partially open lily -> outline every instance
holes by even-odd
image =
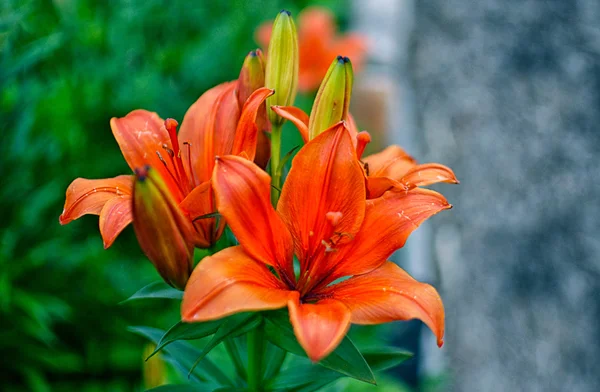
[[[386,260],[394,251],[403,246],[410,233],[429,217],[451,207],[441,194],[418,188],[402,192],[387,192],[378,199],[366,200],[364,171],[356,156],[355,147],[344,123],[340,122],[313,139],[300,150],[294,159],[276,210],[270,204],[270,177],[252,162],[233,156],[220,157],[214,169],[213,180],[219,212],[226,218],[240,245],[226,249],[206,258],[195,268],[186,287],[182,304],[182,319],[186,322],[213,320],[238,312],[277,309],[287,306],[297,339],[311,360],[319,361],[336,348],[352,323],[370,324],[419,318],[434,332],[441,347],[444,331],[444,311],[441,299],[433,287],[416,281],[396,265]],[[300,272],[297,277],[294,272],[294,254],[299,262]],[[339,284],[339,278],[348,278]]]
[[[340,53],[344,53],[352,59],[356,68],[359,69],[364,61],[367,47],[365,38],[357,34],[336,35],[336,27],[333,14],[328,9],[321,7],[312,7],[304,9],[299,15],[298,32],[299,60],[299,74],[298,89],[305,93],[313,91],[318,88],[332,61]],[[272,31],[272,22],[267,22],[259,27],[256,33],[256,40],[264,48],[268,47]]]
[[[261,71],[248,73],[244,66],[239,80],[221,84],[205,92],[190,108],[186,113],[179,133],[177,133],[177,122],[173,120],[164,121],[155,113],[144,110],[134,110],[124,117],[111,119],[111,128],[125,159],[132,170],[148,165],[158,172],[172,193],[172,197],[191,221],[200,216],[215,212],[213,192],[210,183],[215,155],[241,155],[250,160],[255,159],[259,135],[257,117],[265,124],[264,101],[273,92],[252,82],[252,75],[259,75]],[[123,175],[109,179],[93,180],[78,178],[67,189],[64,209],[59,219],[61,224],[66,224],[86,214],[100,215],[100,228],[105,248],[109,247],[124,228],[132,221],[131,202],[133,175]],[[217,224],[215,217],[193,221],[194,232],[190,236],[195,246],[208,247],[215,243],[223,231],[224,223]],[[258,56],[255,51],[248,56]]]
[[[356,151],[357,158],[363,165],[367,183],[367,194],[369,198],[377,198],[389,190],[398,190],[402,191],[441,182],[452,183],[460,183],[451,168],[438,163],[418,164],[416,160],[397,145],[393,145],[378,153],[362,158],[366,146],[370,141],[370,135],[365,131],[359,131],[352,116],[349,112],[346,119],[347,126]],[[297,127],[305,143],[309,142],[309,129],[310,119],[308,115],[300,109],[295,107],[282,107],[276,106],[272,108],[276,113],[289,120]]]

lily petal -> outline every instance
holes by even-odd
[[[231,149],[235,134],[236,125],[239,118],[239,107],[235,91],[238,82],[227,82],[219,85],[205,92],[187,111],[182,122],[178,138],[183,143],[190,143],[191,154],[194,159],[190,160],[187,150],[182,148],[184,161],[191,161],[194,178],[197,185],[210,179],[214,165],[214,158],[217,150],[221,154],[228,154],[227,148]]]
[[[345,276],[360,275],[373,270],[383,264],[392,253],[403,246],[411,233],[426,219],[445,209],[452,207],[443,196],[435,191],[420,188],[416,188],[406,192],[387,192],[380,198],[367,201],[367,208],[362,226],[352,242],[332,258],[328,269],[332,271],[330,275],[321,286]]]
[[[243,251],[240,246],[225,249],[211,256],[204,258],[194,270],[188,282],[184,293],[181,310],[182,320],[186,322],[211,320],[221,318],[241,311],[256,311],[283,308],[290,299],[299,297],[296,291],[289,291],[271,272],[264,264],[253,259]]]
[[[317,362],[331,353],[339,344],[346,334],[350,326],[351,313],[348,307],[341,302],[329,299],[320,301],[314,304],[300,304],[298,299],[293,299],[288,302],[289,315],[298,341],[313,362]]]
[[[111,246],[116,238],[128,224],[132,222],[132,200],[130,195],[125,196],[114,197],[107,201],[101,211],[100,216],[99,223],[101,235],[103,239],[104,247],[106,249]]]
[[[213,186],[215,190],[218,210],[226,219],[233,232],[246,252],[257,260],[261,261],[276,268],[286,276],[281,278],[293,279],[293,251],[292,238],[284,223],[273,208],[270,201],[270,176],[252,162],[237,156],[218,157],[213,176]]]
[[[63,211],[59,218],[59,222],[64,225],[86,214],[100,215],[103,208],[109,200],[123,196],[131,196],[132,190],[133,176],[129,175],[121,175],[113,178],[92,180],[81,178],[75,179],[68,187],[66,193],[66,199]]]
[[[403,177],[398,181],[410,188],[421,186],[425,186],[440,182],[452,183],[456,184],[459,182],[454,173],[450,168],[444,165],[435,163],[424,164],[416,165],[403,175]]]
[[[271,109],[276,112],[280,116],[291,121],[297,128],[305,144],[308,142],[308,130],[309,116],[301,109],[291,106],[272,106]]]
[[[384,194],[388,190],[396,189],[405,191],[409,189],[409,187],[397,181],[387,177],[367,177],[367,181],[368,199],[374,199],[378,198]]]
[[[219,238],[221,233],[224,228],[224,222],[219,227],[215,233],[216,218],[211,218],[201,219],[194,221],[195,218],[212,213],[216,211],[216,206],[214,200],[214,194],[211,185],[211,180],[204,182],[193,189],[180,204],[181,208],[192,220],[197,232],[193,240],[196,247],[208,248]]]
[[[145,110],[139,109],[128,113],[125,117],[117,118],[115,117],[110,120],[111,129],[125,159],[132,171],[147,164],[157,168],[164,169],[163,164],[158,157],[157,152],[163,155],[167,154],[163,148],[163,144],[172,149],[170,138],[164,126],[164,120],[159,117],[157,113],[152,112]],[[172,168],[170,162],[166,163]]]
[[[415,159],[407,153],[400,147],[396,145],[392,145],[378,153],[363,158],[363,162],[368,166],[368,176],[377,177],[388,177],[392,179],[398,180],[417,164]]]
[[[273,95],[274,91],[264,87],[258,89],[253,92],[245,103],[236,129],[235,138],[231,152],[232,155],[241,155],[243,152],[250,160],[254,160],[256,154],[259,130],[256,123],[257,119],[257,115],[262,104],[268,96]]]
[[[342,302],[352,311],[351,322],[358,324],[376,324],[398,320],[420,319],[430,328],[437,338],[438,346],[442,347],[444,331],[444,309],[442,301],[437,291],[430,285],[418,282],[402,269],[390,261],[386,261],[382,266],[367,274],[349,279],[336,285],[330,286],[322,293],[329,294],[332,298]]]
[[[365,186],[363,170],[356,159],[354,147],[344,123],[340,122],[322,133],[303,147],[294,158],[290,172],[284,185],[278,205],[278,209],[295,239],[296,255],[303,264],[308,255],[314,255],[317,248],[322,247],[323,241],[329,241],[334,232],[339,234],[338,244],[348,241],[358,230],[364,217],[365,201]],[[328,219],[330,212],[338,216],[335,222]],[[302,269],[306,271],[307,265],[301,265]]]

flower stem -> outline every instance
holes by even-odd
[[[272,180],[271,199],[273,206],[276,207],[279,197],[281,186],[281,177],[282,171],[280,167],[281,151],[281,136],[282,126],[277,124],[272,124],[271,135],[271,159],[270,163]]]
[[[263,365],[262,365],[264,353],[264,339],[262,326],[259,326],[247,333],[248,370],[247,372],[248,378],[248,390],[252,392],[257,392],[261,390],[263,375]]]

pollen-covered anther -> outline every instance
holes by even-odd
[[[371,138],[370,134],[366,131],[362,131],[357,134],[356,139],[357,143],[356,146],[356,151],[358,159],[361,159],[362,156],[367,145],[367,144],[371,142]]]
[[[174,157],[174,153],[172,149],[169,148],[167,144],[163,144],[162,147],[169,155],[172,159]]]
[[[335,244],[327,242],[328,241],[322,240],[322,244],[325,248],[325,253],[334,252],[338,250],[332,247],[335,245]]]

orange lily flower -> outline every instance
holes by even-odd
[[[277,309],[287,306],[296,337],[311,360],[318,361],[328,355],[340,343],[351,324],[373,324],[397,320],[420,319],[434,332],[441,347],[444,331],[444,307],[434,287],[416,281],[395,264],[386,260],[396,250],[403,246],[410,233],[426,219],[440,211],[451,207],[442,195],[433,191],[417,188],[402,192],[387,192],[378,199],[366,200],[363,168],[356,158],[355,148],[344,123],[340,122],[313,139],[298,152],[283,188],[276,210],[270,204],[270,176],[251,162],[233,156],[219,157],[212,177],[219,211],[226,219],[241,245],[226,249],[206,258],[195,269],[187,284],[182,303],[182,319],[186,322],[213,320],[238,312]],[[294,273],[294,254],[299,261],[300,273],[297,279]],[[342,277],[350,277],[341,283],[335,282]]]
[[[416,160],[397,145],[392,145],[378,153],[362,158],[363,153],[371,138],[367,131],[359,132],[353,117],[348,113],[347,125],[356,150],[357,158],[361,161],[365,170],[368,198],[375,198],[379,197],[389,190],[398,190],[402,191],[441,182],[458,184],[459,182],[451,168],[438,163],[418,164]],[[298,129],[305,143],[309,140],[308,134],[309,116],[299,108],[293,107],[273,106],[272,109],[279,115],[291,121]]]
[[[346,53],[353,61],[354,68],[358,70],[364,62],[366,51],[366,40],[358,34],[347,34],[343,36],[336,36],[337,27],[334,21],[334,16],[328,9],[320,7],[308,7],[299,14],[298,34],[299,56],[299,75],[298,88],[301,92],[308,93],[318,88],[332,61],[340,53]],[[271,36],[272,22],[266,22],[257,29],[255,38],[263,48],[267,48]]]
[[[132,170],[149,166],[158,172],[170,191],[171,196],[190,220],[215,211],[214,198],[210,183],[215,156],[228,154],[241,155],[251,160],[255,158],[260,133],[255,123],[266,116],[263,102],[273,91],[263,87],[250,91],[242,84],[245,76],[243,69],[239,80],[221,84],[205,92],[187,111],[178,134],[176,121],[171,119],[164,121],[155,113],[144,110],[135,110],[121,118],[112,118],[110,122],[113,133],[128,164]],[[132,220],[132,197],[133,175],[122,175],[114,178],[93,180],[81,178],[74,180],[67,189],[64,209],[58,221],[64,225],[86,214],[100,215],[100,230],[105,248],[109,247],[120,233]],[[205,248],[214,244],[223,232],[224,221],[217,225],[215,217],[193,221],[194,233],[187,233],[195,246]]]

